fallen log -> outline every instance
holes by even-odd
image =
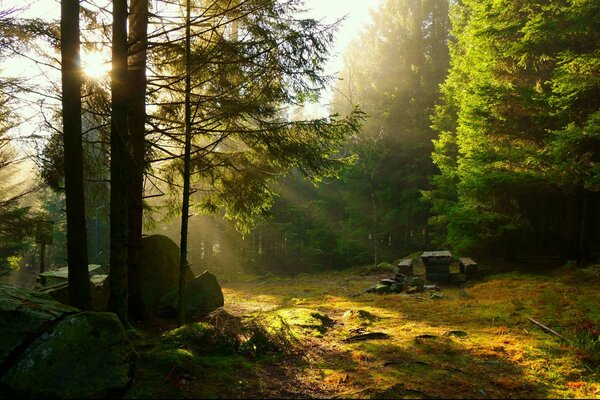
[[[530,317],[528,317],[529,320],[536,325],[541,328],[545,331],[554,335],[558,337],[566,342],[568,342],[568,341],[565,337],[561,335],[557,332],[550,328],[544,325]]]
[[[373,332],[369,333],[366,333],[353,336],[347,338],[342,341],[348,343],[367,340],[378,339],[389,339],[390,337],[389,335],[381,332]]]

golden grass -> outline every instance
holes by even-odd
[[[296,331],[305,347],[305,357],[289,363],[295,383],[283,396],[302,396],[358,398],[482,398],[598,398],[600,394],[599,371],[594,357],[573,342],[567,343],[533,325],[526,317],[532,317],[574,340],[574,332],[593,325],[593,307],[600,308],[598,289],[600,265],[585,270],[563,271],[541,275],[503,274],[470,284],[466,288],[442,287],[440,299],[430,299],[430,291],[417,296],[401,294],[382,295],[361,293],[389,273],[361,275],[355,270],[334,273],[304,274],[294,277],[228,283],[224,289],[226,310],[237,315],[278,313],[290,326],[302,326]],[[389,339],[345,343],[343,339],[360,332],[381,332],[391,335]],[[317,330],[316,322],[305,320],[312,312],[324,313],[336,323]],[[592,322],[582,325],[586,317]]]

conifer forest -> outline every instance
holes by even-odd
[[[0,0],[0,398],[599,398],[600,389],[600,0],[115,0]]]

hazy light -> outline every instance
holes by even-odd
[[[85,75],[91,78],[95,79],[99,79],[109,74],[111,67],[110,62],[106,60],[105,55],[101,52],[98,51],[88,52],[83,51],[81,57],[81,61],[82,69]]]

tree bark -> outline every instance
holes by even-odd
[[[113,32],[112,55],[111,94],[111,160],[110,229],[110,273],[109,277],[110,289],[109,309],[114,312],[124,324],[128,326],[128,285],[127,278],[128,238],[127,200],[129,176],[128,170],[130,165],[128,150],[127,97],[127,54],[128,50],[127,33],[127,0],[113,0]]]
[[[79,5],[79,0],[61,0],[61,46],[62,102],[64,145],[65,190],[67,217],[67,257],[69,277],[68,295],[70,305],[86,310],[91,310],[91,302],[89,282],[84,190],[83,177],[83,154],[81,112],[81,73],[79,55],[80,50]]]
[[[376,198],[374,185],[373,180],[373,174],[371,174],[370,179],[370,184],[371,190],[370,197],[371,195],[372,216],[373,220],[372,237],[373,241],[374,261],[374,265],[377,266],[379,261],[378,246],[378,237],[377,232],[378,228],[377,207],[377,202]]]
[[[573,260],[579,262],[581,258],[580,249],[581,227],[582,216],[583,188],[579,185],[567,190],[566,203],[567,208],[565,224],[566,241],[565,246],[565,258],[568,260]]]
[[[130,4],[129,25],[129,51],[128,62],[129,106],[128,110],[129,144],[131,155],[131,165],[129,169],[131,176],[128,191],[128,235],[129,239],[128,258],[129,313],[138,318],[144,317],[141,298],[139,254],[141,247],[143,212],[144,171],[146,163],[145,156],[145,128],[146,120],[145,99],[147,83],[146,76],[147,51],[148,43],[147,35],[148,21],[148,0],[131,0]]]
[[[178,324],[181,325],[185,322],[185,282],[187,263],[187,249],[189,210],[190,191],[191,147],[191,101],[190,97],[191,87],[191,66],[190,62],[191,50],[191,20],[190,16],[191,12],[190,0],[186,0],[186,27],[185,46],[186,60],[185,83],[185,140],[184,159],[183,182],[183,192],[180,249],[180,262],[178,300]]]
[[[583,195],[581,226],[579,249],[580,259],[580,263],[596,262],[596,256],[592,250],[595,237],[595,232],[597,216],[597,207],[598,201],[597,194],[586,190]]]

